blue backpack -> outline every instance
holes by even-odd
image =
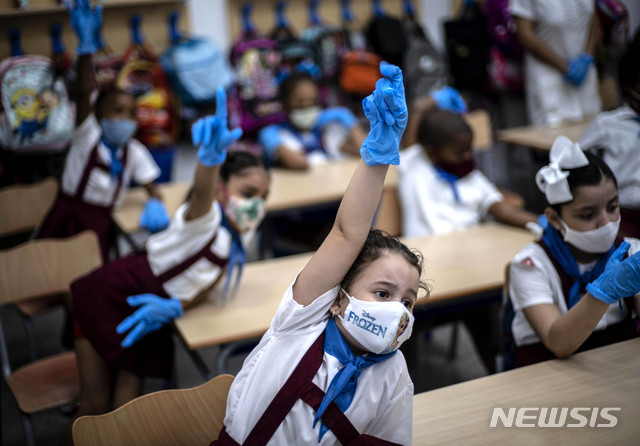
[[[160,56],[160,62],[167,75],[173,90],[182,100],[186,105],[198,105],[210,102],[214,100],[217,88],[221,86],[226,89],[231,86],[234,81],[235,76],[224,54],[210,40],[203,38],[185,38],[176,30],[177,14],[175,13],[170,16],[170,34],[171,46]]]

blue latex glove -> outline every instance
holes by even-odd
[[[215,116],[207,116],[200,119],[195,122],[192,127],[192,140],[194,145],[200,145],[198,152],[198,159],[204,165],[209,167],[221,164],[225,161],[227,148],[242,136],[242,128],[236,128],[230,131],[227,127],[227,117],[226,94],[224,88],[218,87],[216,94],[216,112]]]
[[[155,233],[165,229],[168,225],[170,220],[165,206],[163,202],[156,198],[150,198],[147,202],[141,215],[139,221],[140,226],[147,229],[152,233]]]
[[[383,61],[380,65],[380,72],[384,77],[378,80],[374,92],[363,100],[363,110],[370,123],[370,130],[361,147],[360,153],[364,161],[371,166],[386,164],[399,165],[399,144],[407,123],[408,114],[403,83],[402,71],[396,66],[387,63]]]
[[[69,0],[65,0],[64,3],[70,15],[70,23],[75,32],[78,39],[78,45],[75,52],[80,55],[94,54],[98,49],[98,45],[96,37],[98,35],[102,22],[102,4],[92,8],[89,0],[75,0],[73,8]]]
[[[569,67],[567,73],[564,74],[564,79],[576,87],[579,87],[583,82],[588,72],[590,66],[593,62],[593,57],[584,52],[575,58],[569,61]]]
[[[264,150],[269,159],[273,159],[277,150],[282,144],[279,127],[276,125],[270,125],[260,130],[258,135],[258,139]]]
[[[447,110],[457,114],[466,113],[468,110],[466,103],[458,91],[450,86],[445,86],[438,90],[432,92],[430,95],[434,100],[438,108],[442,110]]]
[[[353,128],[357,123],[357,119],[351,111],[345,107],[333,107],[324,110],[321,114],[316,124],[316,128],[322,129],[331,122],[336,122],[349,129]]]
[[[127,297],[128,304],[133,307],[140,307],[131,315],[126,318],[117,326],[116,331],[119,335],[129,331],[127,335],[121,343],[122,348],[128,348],[150,333],[156,331],[166,324],[183,314],[182,306],[179,300],[174,298],[166,299],[153,294],[141,294]]]
[[[635,295],[640,292],[640,252],[639,252],[624,260],[623,259],[630,246],[628,242],[623,242],[620,246],[611,256],[607,264],[603,273],[596,279],[587,285],[587,291],[594,297],[606,303],[611,304],[616,303],[619,299]]]

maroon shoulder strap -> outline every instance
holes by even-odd
[[[211,246],[217,236],[217,231],[212,238],[206,243],[202,249],[190,257],[181,262],[158,276],[158,279],[163,283],[167,282],[188,268],[201,258],[207,258],[212,263],[219,266],[220,268],[224,268],[228,260],[229,259],[222,259],[211,251]]]

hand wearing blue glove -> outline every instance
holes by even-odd
[[[226,95],[225,91],[222,87],[218,87],[216,94],[216,112],[215,116],[207,116],[200,119],[193,124],[192,129],[192,141],[195,146],[201,145],[198,151],[198,159],[204,165],[209,167],[221,164],[225,161],[227,148],[242,136],[242,129],[240,128],[229,130],[227,126],[227,116]]]
[[[152,233],[155,233],[165,229],[169,223],[169,216],[163,202],[156,198],[150,198],[147,202],[141,215],[139,221],[140,226],[147,229]]]
[[[575,87],[579,87],[583,82],[588,72],[590,66],[593,62],[593,57],[584,52],[575,58],[569,61],[569,67],[567,73],[564,74],[564,79]]]
[[[436,103],[437,107],[442,110],[447,110],[457,114],[466,113],[468,110],[466,103],[458,91],[450,86],[445,86],[431,93],[430,95]]]
[[[399,144],[407,123],[408,114],[403,83],[402,71],[398,67],[381,61],[380,72],[384,77],[378,80],[374,92],[363,100],[363,110],[370,123],[370,130],[361,147],[360,153],[364,161],[371,166],[387,164],[399,165]]]
[[[640,292],[640,252],[639,252],[624,260],[623,259],[630,246],[628,242],[623,242],[620,246],[611,256],[607,264],[603,273],[596,279],[587,285],[587,291],[594,297],[608,304],[615,304],[619,299],[632,296]]]
[[[89,0],[75,0],[74,6],[72,7],[69,0],[65,0],[64,3],[70,15],[70,23],[75,32],[78,39],[78,45],[75,52],[79,55],[83,55],[94,54],[98,49],[98,45],[96,37],[99,33],[100,28],[102,21],[102,4],[92,8]]]
[[[353,128],[357,123],[357,119],[351,111],[345,107],[333,107],[324,110],[319,117],[315,127],[321,130],[328,124],[331,122],[336,122],[349,129]]]
[[[277,150],[282,144],[282,140],[280,134],[280,128],[276,125],[270,125],[260,130],[258,135],[258,139],[269,159],[273,159]]]
[[[127,302],[132,307],[140,307],[131,315],[126,318],[117,326],[116,331],[119,335],[129,331],[127,335],[121,343],[122,348],[128,348],[150,333],[156,331],[166,324],[183,314],[181,302],[177,299],[173,298],[166,299],[153,294],[142,294],[127,297]]]

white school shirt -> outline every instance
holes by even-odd
[[[326,151],[326,154],[320,150],[315,150],[307,154],[307,160],[310,165],[316,165],[325,164],[329,161],[344,158],[345,156],[341,149],[348,138],[350,132],[347,128],[336,122],[331,122],[326,125],[321,132],[322,145]],[[300,138],[306,139],[315,140],[316,136],[311,132],[301,132],[299,136],[295,134],[285,126],[279,126],[281,145],[294,152],[305,152],[306,150],[304,145]]]
[[[526,52],[525,57],[525,93],[530,122],[534,124],[557,123],[563,120],[578,120],[585,116],[599,112],[601,107],[596,70],[594,64],[590,65],[587,75],[582,85],[577,88],[565,81],[562,73]],[[572,59],[585,50],[594,11],[594,0],[510,0],[509,7],[511,14],[534,22],[534,30],[539,39],[561,57],[567,60]]]
[[[111,164],[111,152],[100,140],[102,132],[95,115],[90,114],[80,126],[75,130],[70,149],[66,159],[61,188],[64,193],[71,196],[75,196],[94,146],[98,143],[98,156],[107,167]],[[127,144],[128,149],[127,162],[124,167],[119,195],[115,201],[115,206],[119,205],[132,179],[141,186],[155,181],[162,173],[146,147],[136,139],[131,139]],[[116,180],[111,178],[110,172],[94,167],[89,178],[82,199],[86,203],[101,206],[107,206],[112,202],[116,187]],[[122,160],[123,148],[120,148],[116,154]]]
[[[627,105],[624,105],[615,110],[598,114],[582,136],[579,143],[583,149],[595,148],[604,150],[602,155],[603,159],[615,174],[618,184],[619,200],[622,207],[632,209],[640,209],[640,121],[640,116]]]
[[[525,316],[523,310],[534,305],[551,303],[557,307],[562,315],[568,311],[560,277],[543,248],[538,243],[530,243],[514,257],[509,269],[509,296],[514,307],[515,315],[512,324],[512,333],[517,346],[529,345],[541,342]],[[610,306],[597,325],[595,331],[602,330],[611,325],[621,321],[623,316],[617,303]],[[640,241],[633,238],[625,238],[631,245],[629,251],[629,256],[640,250]],[[598,260],[588,264],[577,263],[581,274],[593,268]]]
[[[490,207],[497,202],[502,201],[503,197],[494,185],[477,169],[457,181],[456,185],[461,202],[456,202],[451,184],[439,176],[436,170],[420,144],[415,144],[400,152],[400,163],[398,167],[399,195],[402,211],[403,236],[417,236],[448,233],[453,231],[467,229],[477,225],[486,218]]]
[[[329,310],[337,295],[339,287],[335,287],[317,298],[308,306],[303,306],[293,301],[292,284],[286,291],[269,329],[258,345],[245,360],[242,368],[235,378],[228,396],[224,426],[229,435],[239,443],[243,443],[265,410],[282,387],[307,351],[325,329],[330,314]],[[363,370],[358,380],[354,399],[345,414],[359,433],[372,435],[382,439],[404,445],[410,445],[412,436],[413,387],[403,355],[400,351],[388,359]],[[330,429],[318,443],[320,423],[312,428],[315,411],[302,400],[298,400],[267,444],[272,446],[291,445],[303,446],[332,445],[340,444]],[[337,359],[325,352],[321,365],[313,380],[325,393],[331,381],[341,367]]]
[[[149,237],[146,243],[147,258],[151,269],[154,275],[158,276],[196,254],[217,234],[216,238],[210,246],[212,252],[223,260],[229,258],[232,237],[229,231],[221,225],[221,207],[214,201],[208,213],[194,220],[186,221],[185,214],[187,207],[186,203],[180,206],[171,220],[168,228]],[[164,290],[171,296],[180,300],[190,300],[194,298],[201,292],[213,284],[223,273],[225,269],[220,267],[205,258],[200,258],[194,264],[163,284]]]

